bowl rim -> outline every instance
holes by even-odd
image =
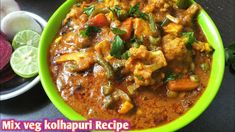
[[[35,76],[33,80],[26,85],[16,90],[15,90],[12,92],[5,94],[1,94],[0,97],[0,101],[1,101],[13,98],[22,94],[26,92],[32,88],[37,84],[39,83],[40,79],[39,75],[36,76],[36,78]],[[47,22],[47,21],[43,19],[43,18],[38,15],[27,11],[22,11],[23,10],[19,11],[15,11],[10,13],[24,13],[29,16],[33,18],[41,27],[42,29],[46,26]]]
[[[205,110],[213,100],[217,93],[220,87],[223,77],[225,65],[224,49],[222,40],[218,30],[216,26],[205,10],[201,9],[198,18],[198,22],[204,33],[208,41],[212,46],[215,50],[213,56],[213,58],[210,78],[207,87],[201,96],[192,108],[191,108],[184,114],[175,120],[161,126],[156,127],[142,130],[131,130],[134,132],[165,131],[174,131],[179,129],[187,125],[194,120],[205,111]],[[49,46],[53,39],[56,34],[54,33],[52,38],[47,39],[51,34],[51,32],[57,32],[60,26],[58,24],[58,20],[63,20],[68,12],[70,8],[75,2],[74,0],[68,0],[60,6],[52,16],[42,34],[42,37],[40,41],[39,50],[39,74],[41,78],[42,85],[46,93],[52,102],[61,113],[66,117],[71,120],[84,120],[85,118],[79,114],[74,111],[70,106],[66,104],[60,96],[57,91],[54,83],[52,82],[51,75],[48,68],[48,60],[47,55]]]

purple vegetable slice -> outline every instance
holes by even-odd
[[[0,72],[0,84],[2,84],[12,79],[16,76],[12,69],[11,68],[9,64],[3,68]]]
[[[11,56],[12,52],[12,48],[10,43],[5,39],[3,34],[0,33],[0,71],[9,63]]]

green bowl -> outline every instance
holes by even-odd
[[[202,29],[208,41],[215,50],[213,56],[212,68],[210,77],[208,85],[206,89],[200,98],[194,106],[190,110],[180,117],[173,121],[164,125],[154,128],[143,130],[137,130],[135,131],[143,132],[158,131],[162,132],[170,131],[174,131],[181,128],[185,126],[191,122],[195,119],[207,108],[214,98],[219,88],[223,78],[225,64],[224,49],[221,37],[215,25],[211,19],[205,11],[202,9],[198,17],[198,22]],[[42,34],[42,35],[39,47],[39,73],[41,80],[43,86],[46,93],[52,102],[60,112],[64,114],[68,119],[73,120],[85,120],[85,118],[78,113],[73,110],[70,106],[66,104],[59,94],[53,81],[50,74],[48,64],[48,51],[49,47],[56,35],[58,31],[61,26],[62,21],[70,10],[71,6],[75,3],[75,0],[67,0],[52,16],[49,21]]]

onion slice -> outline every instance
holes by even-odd
[[[12,12],[5,16],[1,21],[1,31],[5,34],[7,35],[8,39],[12,40],[11,39],[20,31],[25,30],[32,30],[38,32],[40,34],[42,32],[42,28],[40,24],[34,19],[30,16],[29,16],[27,12],[23,11],[14,11],[16,12]]]
[[[2,19],[2,18],[11,12],[15,11],[19,11],[20,9],[19,5],[18,4],[15,0],[0,0],[0,6],[1,4],[0,9],[1,13],[0,11],[1,21]]]

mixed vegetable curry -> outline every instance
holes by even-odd
[[[209,78],[212,59],[213,50],[207,42],[200,28],[197,23],[197,15],[201,7],[197,4],[190,5],[180,0],[83,0],[76,3],[63,21],[61,29],[50,47],[49,54],[49,60],[50,70],[54,81],[61,96],[73,109],[87,118],[110,119],[117,118],[130,121],[132,129],[144,129],[158,126],[171,121],[177,118],[189,110],[196,102],[206,87]]]

